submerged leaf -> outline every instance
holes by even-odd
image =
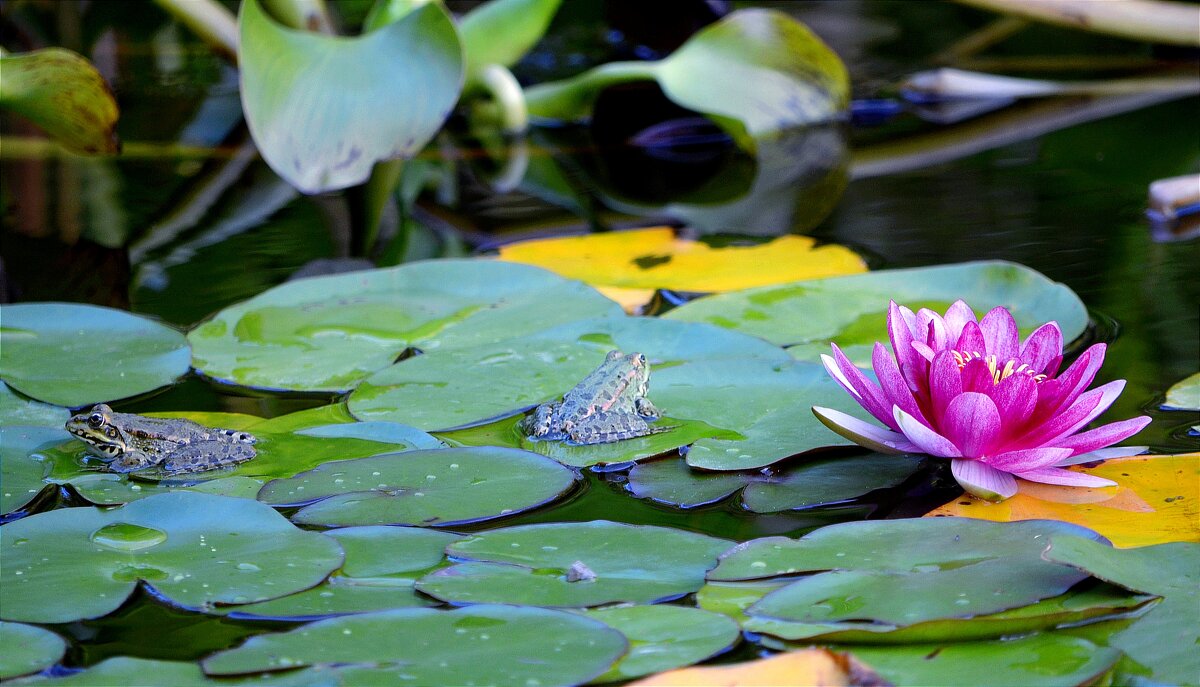
[[[121,147],[114,130],[120,113],[117,103],[105,79],[88,60],[76,53],[62,48],[46,48],[27,53],[0,56],[0,106],[11,109],[29,119],[57,141],[73,152],[91,154],[117,153]]]

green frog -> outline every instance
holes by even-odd
[[[107,405],[97,404],[88,411],[73,416],[65,425],[67,430],[87,444],[91,453],[107,460],[110,471],[124,473],[156,469],[168,475],[190,473],[218,469],[248,461],[256,456],[256,437],[244,431],[206,427],[190,420],[154,418],[115,412]]]
[[[671,429],[671,427],[651,427],[649,423],[660,418],[660,413],[646,397],[651,369],[644,354],[638,353],[626,355],[614,350],[608,353],[604,362],[558,401],[537,406],[532,414],[521,421],[521,429],[531,438],[543,440],[560,440],[579,445],[607,443],[649,435]]]

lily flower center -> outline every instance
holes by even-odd
[[[951,352],[960,370],[962,370],[969,361],[976,359],[983,360],[987,365],[995,384],[999,384],[1004,379],[1014,374],[1020,373],[1029,376],[1038,384],[1048,378],[1046,374],[1035,374],[1032,368],[1016,359],[1009,359],[1001,367],[995,355],[984,356],[978,352],[962,352],[955,350]]]

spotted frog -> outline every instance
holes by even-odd
[[[521,429],[532,438],[544,440],[561,440],[580,445],[607,443],[666,431],[671,427],[651,427],[649,423],[660,418],[660,413],[646,397],[651,367],[642,353],[624,355],[619,351],[611,351],[600,366],[564,395],[562,401],[539,405],[532,414],[521,421]]]
[[[155,468],[168,475],[198,472],[217,469],[238,464],[254,458],[256,437],[243,431],[207,427],[186,419],[163,419],[115,412],[108,405],[98,404],[88,411],[73,416],[66,424],[66,429],[87,444],[91,453],[108,460],[108,468],[114,472],[127,473]]]

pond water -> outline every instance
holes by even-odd
[[[1022,263],[1073,289],[1089,307],[1092,323],[1085,340],[1111,344],[1098,383],[1125,378],[1129,386],[1104,419],[1147,413],[1155,420],[1137,439],[1157,451],[1180,452],[1200,447],[1188,430],[1194,417],[1157,409],[1167,387],[1200,368],[1200,240],[1156,236],[1144,216],[1148,183],[1157,179],[1200,171],[1200,98],[1169,99],[1104,117],[1094,103],[1057,104],[1062,113],[1084,111],[1076,123],[1042,133],[1040,124],[1055,116],[1043,103],[1019,105],[975,120],[978,130],[943,129],[906,113],[878,127],[858,126],[795,133],[761,144],[759,165],[774,188],[756,189],[754,160],[733,150],[714,130],[671,110],[654,91],[629,89],[605,96],[591,131],[542,131],[500,155],[466,135],[439,137],[420,158],[440,179],[421,194],[407,240],[374,257],[380,265],[415,258],[484,253],[509,240],[668,223],[715,245],[797,232],[852,247],[866,256],[873,270],[997,258]],[[359,256],[346,194],[300,197],[254,157],[240,115],[235,72],[164,15],[125,3],[105,2],[88,9],[86,19],[39,6],[5,16],[6,37],[61,29],[55,41],[91,56],[119,93],[126,157],[99,161],[57,157],[33,143],[9,144],[31,131],[6,119],[0,165],[5,189],[2,250],[5,295],[10,302],[56,300],[114,305],[185,327],[314,266],[314,260]],[[587,472],[587,484],[566,502],[503,522],[507,524],[601,519],[671,526],[739,540],[775,534],[796,535],[840,520],[917,515],[959,493],[947,472],[933,467],[904,485],[838,508],[757,516],[729,504],[684,511],[632,498],[624,491],[622,473]],[[828,3],[787,3],[784,8],[806,20],[847,60],[860,95],[873,95],[874,86],[930,63],[929,57],[985,21],[982,15],[960,8],[884,2],[851,18]],[[55,627],[78,641],[67,662],[84,666],[117,654],[193,660],[255,633],[287,626],[180,614],[143,595],[109,618]],[[120,404],[120,411],[221,410],[271,417],[336,400],[334,396],[235,395],[193,376],[160,393]],[[580,33],[593,10],[575,8],[516,72],[529,79],[575,71],[597,60],[595,38]],[[1148,57],[1118,42],[1083,35],[1055,52],[1120,47],[1131,61]],[[1062,34],[1032,29],[999,52],[1028,50]],[[625,144],[632,134],[667,137],[682,130],[692,137],[637,149]],[[928,154],[920,163],[896,152],[902,141]],[[526,175],[512,178],[512,158],[527,155]],[[548,179],[569,181],[569,198],[541,183]],[[645,130],[664,119],[673,123],[667,134]],[[574,40],[583,47],[563,53],[555,48]],[[84,505],[63,491],[61,505]],[[670,297],[655,301],[658,312],[670,308]]]

